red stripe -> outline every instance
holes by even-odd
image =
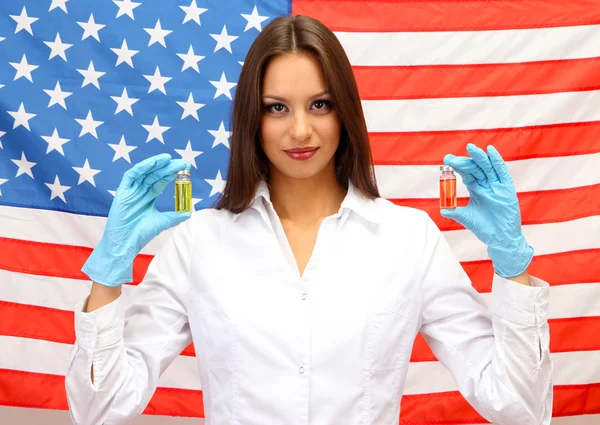
[[[69,410],[66,397],[65,380],[64,376],[19,371],[4,369],[0,369],[0,405],[61,410]],[[159,387],[156,391],[143,413],[154,415],[199,417],[204,417],[203,397],[200,391]]]
[[[22,273],[73,279],[86,280],[90,279],[80,270],[93,250],[91,248],[49,243],[36,242],[0,237],[1,254],[0,259],[0,269]],[[139,283],[143,278],[154,255],[140,254],[134,259],[133,270],[133,279],[135,284]]]
[[[539,0],[499,1],[476,0],[454,1],[440,0],[418,1],[343,0],[328,1],[318,0],[293,0],[292,5],[292,15],[306,15],[317,18],[334,31],[363,32],[437,31],[493,30],[584,25],[600,23],[600,9],[596,0]]]
[[[471,142],[481,147],[493,144],[507,161],[536,158],[579,155],[600,152],[600,121],[590,122],[529,127],[483,130],[413,132],[369,133],[374,163],[378,165],[439,165],[447,153],[466,156],[466,145]]]
[[[535,256],[528,268],[528,274],[538,277],[553,285],[584,283],[595,283],[600,282],[600,264],[598,260],[600,256],[600,249],[589,249]],[[490,260],[483,261],[463,262],[461,263],[476,290],[481,293],[491,292],[493,275],[493,268]]]
[[[521,210],[522,224],[528,225],[563,222],[596,215],[600,215],[600,184],[584,186],[566,189],[517,193]],[[440,214],[439,199],[390,199],[394,204],[420,209],[426,211],[439,228],[443,231],[465,229],[462,225],[453,220],[442,217]],[[458,198],[458,207],[467,205],[469,198]]]
[[[525,63],[437,65],[393,66],[353,66],[361,99],[365,100],[474,97],[543,94],[551,93],[596,90],[600,88],[600,58],[542,61]]]
[[[70,255],[84,248],[75,248],[65,245],[41,243],[29,241],[0,238],[0,244],[3,248],[0,257],[0,269],[28,274],[77,279],[88,279],[80,271],[82,265],[90,251],[83,255]],[[600,249],[588,249],[536,256],[529,268],[530,274],[538,276],[553,285],[573,283],[600,282],[600,265],[597,260],[600,255]],[[469,275],[474,285],[479,292],[490,292],[493,274],[490,260],[477,261],[461,263]],[[145,274],[149,263],[153,256],[147,255],[139,255],[134,266],[134,284],[138,284]],[[592,205],[596,203],[596,199],[587,201]],[[577,211],[577,205],[573,209]]]
[[[74,316],[72,312],[43,307],[0,301],[0,335],[44,340],[67,344],[75,343],[74,322]],[[551,352],[591,351],[600,349],[600,317],[579,317],[564,319],[549,319],[550,330]],[[417,336],[411,357],[411,361],[431,361],[435,359],[431,351],[420,335]],[[180,354],[190,356],[196,356],[192,343]]]
[[[600,317],[576,317],[578,318],[549,319],[550,337],[550,352],[554,353],[563,352],[586,351],[593,351],[600,350]],[[415,362],[436,361],[437,359],[426,342],[423,336],[419,333],[416,338],[411,355],[410,361]]]
[[[61,410],[67,410],[66,392],[63,376],[42,374],[0,369],[0,405]],[[418,425],[472,423],[486,423],[457,391],[441,393],[403,396],[401,404],[402,425]],[[146,414],[171,416],[204,417],[202,391],[170,389],[159,387],[144,412]],[[600,384],[589,384],[585,385],[554,386],[553,416],[569,416],[600,413]],[[13,384],[19,381],[19,385]]]

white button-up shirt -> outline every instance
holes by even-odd
[[[252,207],[239,214],[213,209],[200,210],[176,229],[151,262],[145,278],[124,301],[123,296],[90,314],[82,311],[87,299],[75,306],[76,339],[66,379],[69,406],[74,424],[123,424],[143,411],[157,387],[160,374],[193,340],[203,393],[206,425],[327,425],[376,425],[397,423],[413,342],[420,331],[439,361],[451,371],[462,394],[485,419],[501,425],[541,425],[550,423],[552,401],[551,364],[549,356],[549,331],[546,316],[549,284],[532,277],[530,287],[494,275],[490,313],[437,227],[424,211],[398,206],[384,199],[367,200],[351,185],[338,213],[323,220],[312,255],[301,277],[265,183],[260,183]],[[90,380],[90,364],[94,363],[94,384]]]

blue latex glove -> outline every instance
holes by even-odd
[[[159,154],[140,162],[124,173],[109,212],[105,229],[102,238],[89,257],[81,270],[95,282],[108,286],[117,286],[133,280],[133,261],[142,248],[161,232],[186,220],[191,216],[192,212],[159,212],[155,207],[155,201],[168,183],[175,179],[177,171],[190,168],[190,164],[181,159],[172,160],[170,154]]]
[[[504,277],[515,277],[525,272],[533,257],[534,250],[527,242],[521,230],[521,218],[518,200],[511,176],[502,157],[493,146],[488,146],[488,154],[474,144],[468,144],[466,149],[471,157],[459,157],[449,154],[444,157],[444,164],[453,167],[460,175],[470,194],[470,200],[467,206],[454,209],[441,209],[441,216],[453,219],[475,234],[477,238],[487,245],[487,251],[496,273]]]

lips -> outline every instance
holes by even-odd
[[[285,150],[286,154],[292,159],[302,161],[307,160],[313,157],[319,148],[317,147],[306,147],[302,148],[297,148]]]
[[[285,151],[289,153],[296,154],[305,153],[314,151],[318,149],[318,147],[303,147],[305,148],[300,148],[288,149]]]

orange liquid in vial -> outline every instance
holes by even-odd
[[[457,208],[456,183],[456,178],[449,178],[447,179],[440,179],[440,208]]]

